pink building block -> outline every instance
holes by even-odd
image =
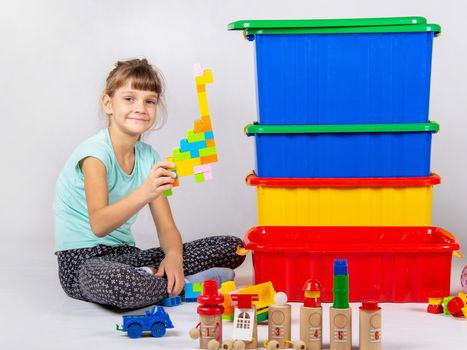
[[[206,172],[205,171],[204,176],[205,181],[212,180],[213,177],[212,172]]]
[[[194,172],[197,173],[203,173],[212,172],[211,164],[203,164],[194,167]]]

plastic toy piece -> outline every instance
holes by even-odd
[[[222,320],[221,316],[223,312],[223,307],[221,304],[224,300],[223,295],[218,293],[217,286],[217,282],[214,280],[206,280],[203,285],[204,292],[198,296],[197,300],[200,305],[198,306],[197,311],[199,315],[200,321],[196,327],[190,330],[189,336],[195,339],[200,339],[200,349],[218,349],[222,341]]]
[[[185,290],[184,294],[184,298],[185,302],[195,302],[197,301],[197,297],[202,293],[202,284],[200,283],[194,283],[186,282],[185,285],[184,290]]]
[[[443,298],[443,302],[444,314],[447,315],[451,315],[451,314],[447,307],[448,304],[451,299],[455,297],[453,296],[447,296],[449,297],[445,297]]]
[[[233,321],[234,317],[234,306],[233,308],[231,297],[229,293],[235,291],[237,288],[234,281],[228,281],[221,284],[220,293],[224,296],[224,300],[223,304],[224,310],[222,317],[223,320],[229,321]]]
[[[238,294],[258,294],[258,301],[253,301],[253,303],[256,307],[256,317],[258,323],[265,321],[268,319],[269,306],[275,303],[274,299],[276,292],[272,284],[273,283],[269,281],[264,283],[243,288],[238,291]]]
[[[300,339],[305,345],[307,350],[321,350],[322,346],[322,311],[320,294],[321,288],[320,283],[314,279],[310,279],[305,284],[303,289],[305,298],[304,303],[300,309]]]
[[[279,345],[279,348],[284,348],[288,347],[287,343],[291,338],[291,305],[287,303],[287,295],[282,292],[277,292],[274,298],[275,304],[269,306],[268,325],[268,347],[271,341],[277,341]]]
[[[452,316],[457,317],[463,317],[464,315],[463,310],[462,310],[465,306],[465,304],[463,300],[459,297],[454,297],[447,303],[447,308]]]
[[[352,340],[352,310],[349,306],[349,279],[347,265],[347,261],[336,259],[334,262],[334,284],[333,288],[334,302],[332,307],[330,307],[330,350],[351,350]]]
[[[258,294],[231,294],[231,300],[237,302],[237,306],[235,309],[233,324],[232,337],[235,340],[232,347],[236,350],[245,349],[257,349],[257,335],[256,308],[252,302],[258,300]]]
[[[213,82],[212,73],[210,70],[203,70],[200,64],[196,64],[194,68],[197,96],[201,120],[194,120],[194,128],[187,131],[187,137],[180,140],[180,148],[174,149],[172,160],[175,164],[175,171],[177,175],[177,181],[172,185],[175,187],[179,185],[178,179],[182,177],[194,175],[196,182],[202,182],[212,179],[212,170],[198,171],[193,168],[202,165],[207,165],[218,161],[216,148],[209,111],[205,85]],[[163,193],[167,196],[172,195],[173,191],[167,191]]]
[[[382,350],[381,335],[381,307],[379,307],[377,302],[373,301],[364,301],[359,309],[359,350]]]
[[[173,297],[164,298],[163,301],[163,305],[167,307],[171,307],[176,306],[181,304],[181,297],[179,296],[171,296]]]
[[[442,314],[444,311],[443,304],[442,306],[443,301],[443,297],[441,292],[439,291],[435,291],[431,293],[430,293],[428,301],[429,305],[428,304],[427,311],[428,313],[437,314]]]
[[[123,315],[123,325],[120,327],[116,324],[116,330],[126,332],[129,338],[137,338],[141,337],[143,331],[150,331],[153,337],[162,337],[166,332],[166,328],[174,328],[169,316],[161,305],[153,308],[151,310],[147,310],[144,315]]]

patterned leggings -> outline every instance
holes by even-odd
[[[122,309],[138,308],[159,303],[167,296],[167,282],[165,278],[156,277],[139,271],[135,268],[145,266],[153,266],[157,268],[164,257],[163,251],[159,247],[145,250],[129,246],[112,246],[99,245],[95,247],[61,251],[57,253],[60,283],[65,292],[71,297],[100,304],[110,305]],[[190,275],[214,267],[227,267],[233,269],[241,265],[245,257],[235,254],[237,246],[244,246],[239,238],[231,236],[214,236],[190,242],[183,244],[183,266],[185,275]]]

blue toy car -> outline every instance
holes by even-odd
[[[117,323],[116,328],[119,331],[127,332],[128,337],[133,338],[137,338],[141,337],[143,331],[150,331],[153,337],[161,337],[165,335],[167,328],[174,328],[169,316],[162,306],[154,306],[151,310],[147,310],[144,315],[127,315],[123,316],[123,324],[120,329]]]

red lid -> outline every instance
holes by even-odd
[[[439,175],[433,173],[427,177],[417,177],[371,178],[274,178],[258,177],[254,173],[247,176],[246,179],[247,184],[253,186],[276,187],[413,187],[428,186],[440,184],[441,180]]]
[[[252,307],[252,301],[258,301],[259,299],[258,294],[231,294],[231,300],[233,301],[237,301],[237,308],[242,309],[251,309]]]
[[[224,301],[224,297],[223,295],[218,293],[217,284],[218,283],[214,280],[206,280],[203,284],[203,294],[201,294],[197,297],[197,301],[199,304],[206,305],[215,305],[220,304]]]
[[[370,300],[366,301],[364,301],[362,302],[362,306],[360,306],[360,310],[369,311],[374,311],[379,310],[382,308],[378,306],[378,302]]]
[[[197,313],[200,315],[205,315],[212,316],[219,315],[223,314],[224,310],[224,307],[221,305],[199,305],[197,309]]]
[[[438,227],[426,226],[317,226],[257,226],[250,229],[244,237],[245,248],[249,250],[276,253],[280,251],[307,252],[342,253],[367,251],[376,252],[405,252],[427,253],[431,254],[443,252],[451,252],[459,249],[459,245],[452,234]]]

